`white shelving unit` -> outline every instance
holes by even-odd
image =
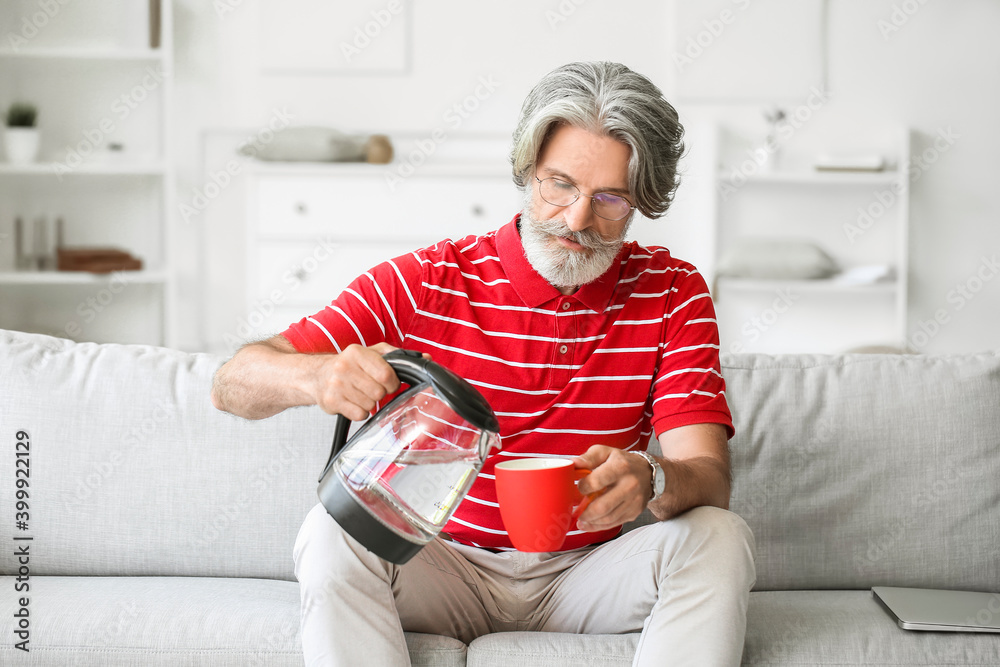
[[[740,238],[796,240],[815,244],[832,257],[842,271],[864,266],[890,266],[891,276],[874,282],[857,284],[845,281],[842,273],[829,278],[789,280],[733,277],[716,277],[713,287],[723,352],[798,353],[836,353],[872,347],[906,348],[908,281],[909,180],[906,168],[910,155],[909,131],[902,129],[868,149],[886,156],[886,169],[870,172],[834,172],[813,170],[808,159],[788,160],[789,166],[772,171],[756,170],[749,164],[746,149],[733,149],[734,139],[719,127],[715,139],[715,192],[710,208],[715,218],[715,258],[717,263]]]
[[[52,3],[47,14],[36,1],[0,0],[0,34],[7,36],[0,52],[0,109],[20,100],[37,106],[41,144],[38,162],[20,166],[0,161],[0,327],[101,342],[122,342],[172,345],[175,283],[170,254],[174,183],[168,130],[173,56],[170,0],[155,2],[112,0],[96,4]],[[17,217],[29,224],[39,217],[64,219],[66,246],[120,247],[143,260],[143,270],[104,275],[79,272],[15,271],[14,225]],[[151,48],[151,23],[159,23],[158,46]],[[105,150],[108,143],[121,143],[123,150],[113,156]]]
[[[226,344],[232,347],[241,339],[262,337],[280,333],[292,322],[321,310],[359,275],[380,262],[450,237],[455,240],[502,227],[520,210],[519,193],[511,182],[509,166],[501,159],[489,164],[466,161],[444,161],[422,165],[411,175],[390,185],[386,175],[393,173],[397,165],[253,163],[248,171],[247,208],[246,304],[241,329],[233,339],[228,333]]]

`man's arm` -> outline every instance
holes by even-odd
[[[665,492],[655,503],[649,503],[649,509],[659,520],[665,520],[696,506],[709,505],[728,509],[731,481],[726,429],[720,424],[695,424],[669,430],[659,436],[662,454],[657,460],[663,468],[666,479]],[[580,482],[580,492],[589,494],[604,490],[602,494],[591,502],[578,521],[580,529],[591,531],[605,530],[635,519],[647,505],[652,492],[650,466],[642,457],[611,447],[596,445],[576,459],[577,466],[594,471]]]
[[[218,370],[214,378],[211,394],[213,405],[218,409],[249,419],[263,419],[295,406],[318,405],[329,414],[341,414],[352,420],[364,420],[378,401],[399,387],[398,378],[381,356],[394,348],[384,342],[371,347],[350,345],[339,354],[299,354],[285,337],[278,335],[270,339],[246,345]]]

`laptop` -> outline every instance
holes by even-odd
[[[991,593],[877,586],[872,588],[873,597],[897,623],[901,628],[910,630],[956,632],[985,632],[1000,633],[1000,593]]]

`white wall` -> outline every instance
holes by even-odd
[[[692,101],[676,96],[675,44],[683,45],[689,34],[673,34],[674,3],[653,1],[564,0],[469,3],[456,0],[418,0],[412,4],[412,57],[408,73],[384,75],[277,75],[260,73],[259,3],[232,0],[233,11],[220,15],[217,3],[176,0],[176,152],[180,161],[178,202],[192,202],[192,194],[223,161],[225,142],[262,128],[278,109],[287,109],[298,123],[321,123],[345,130],[422,133],[441,126],[444,112],[473,91],[482,76],[500,84],[455,134],[509,134],[524,95],[540,76],[557,65],[579,59],[619,60],[659,82],[691,127],[714,119],[754,127],[764,103]],[[900,124],[916,128],[916,154],[932,146],[938,131],[949,128],[958,137],[912,185],[910,330],[944,309],[947,319],[923,349],[930,353],[1000,348],[1000,286],[982,260],[1000,254],[1000,203],[988,196],[1000,181],[1000,126],[994,122],[1000,102],[995,72],[1000,71],[1000,6],[991,0],[943,2],[829,0],[829,102],[795,138],[806,145],[853,127],[874,135]],[[187,348],[217,347],[223,333],[232,331],[242,313],[242,193],[236,184],[186,222],[178,218],[182,278],[180,342]],[[679,205],[654,233],[680,256],[699,262],[707,253],[706,219],[690,206]],[[742,43],[723,32],[711,42],[712,58],[753,59]],[[747,12],[770,11],[779,0],[729,1]],[[970,301],[952,291],[960,284],[979,289]],[[898,31],[885,32],[901,4],[915,13],[897,13]]]

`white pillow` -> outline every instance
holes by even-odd
[[[828,278],[839,271],[837,264],[823,249],[811,242],[789,239],[753,238],[743,238],[734,242],[723,255],[717,267],[717,275],[722,276],[764,279],[817,279]]]

